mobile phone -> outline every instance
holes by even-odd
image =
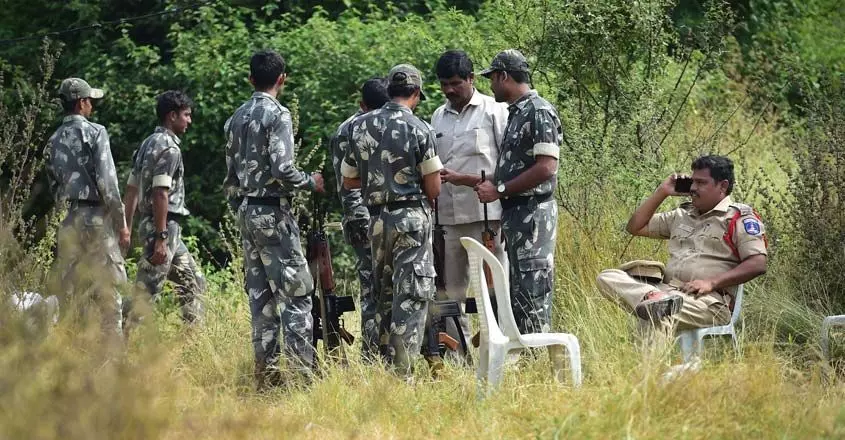
[[[674,189],[677,193],[690,193],[692,183],[692,179],[687,177],[680,177],[675,180]]]

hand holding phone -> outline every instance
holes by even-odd
[[[674,185],[674,189],[676,193],[687,194],[691,193],[692,178],[688,177],[676,177]]]

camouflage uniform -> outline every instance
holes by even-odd
[[[224,184],[231,207],[238,212],[244,252],[245,287],[249,298],[252,321],[252,333],[257,374],[266,374],[277,371],[280,349],[278,339],[280,325],[284,324],[284,343],[286,356],[305,374],[311,369],[315,351],[311,343],[313,322],[311,317],[313,281],[301,245],[299,228],[291,212],[289,201],[293,191],[297,189],[313,189],[315,185],[313,178],[295,167],[293,159],[294,148],[291,113],[272,96],[262,92],[255,92],[251,99],[242,105],[225,124],[227,175]]]
[[[180,140],[173,132],[159,125],[151,136],[147,137],[135,153],[133,168],[129,178],[128,184],[139,188],[139,201],[138,208],[141,215],[138,233],[139,240],[144,243],[142,257],[139,261],[135,284],[137,289],[144,289],[156,299],[162,291],[166,278],[175,284],[175,291],[185,321],[192,322],[203,317],[203,302],[206,286],[204,277],[182,239],[179,221],[190,214],[185,206],[184,167],[180,147]],[[154,251],[156,228],[154,217],[152,194],[155,187],[168,188],[168,197],[166,259],[164,263],[157,266],[149,263]]]
[[[554,197],[557,169],[550,179],[524,192],[500,198],[503,209],[501,223],[510,264],[509,273],[513,313],[520,332],[526,333],[546,332],[550,331],[552,296],[554,289],[554,258],[557,218],[557,206]],[[509,116],[496,169],[494,183],[497,187],[510,181],[535,164],[535,157],[543,154],[558,159],[562,132],[559,118],[555,107],[532,90],[508,106]],[[496,56],[485,74],[495,70],[528,71],[527,62],[517,50],[507,50]]]
[[[102,310],[105,325],[119,332],[121,327],[119,286],[126,282],[124,263],[119,246],[117,232],[125,226],[124,209],[119,190],[117,176],[106,129],[101,125],[90,122],[83,115],[66,115],[62,124],[50,138],[44,152],[45,163],[50,189],[57,205],[69,203],[69,211],[58,232],[56,271],[52,281],[61,284],[65,294],[83,301],[94,300]],[[80,79],[73,78],[63,81],[60,93],[69,99],[102,97],[102,91],[91,87]],[[83,293],[84,286],[90,288],[92,293]]]
[[[371,213],[370,229],[373,254],[374,286],[379,298],[377,316],[380,332],[380,345],[387,360],[392,363],[398,372],[407,376],[411,374],[414,359],[420,352],[428,306],[435,294],[430,212],[422,189],[423,175],[439,172],[443,167],[435,152],[435,136],[430,126],[413,115],[409,108],[389,101],[381,108],[359,118],[352,123],[351,141],[341,168],[344,178],[361,178],[364,201]],[[388,80],[393,83],[398,66],[391,70]]]
[[[360,189],[347,190],[342,186],[341,165],[349,143],[351,122],[364,113],[360,110],[355,114],[342,123],[331,140],[330,145],[333,165],[337,182],[337,189],[343,209],[343,228],[345,241],[353,248],[357,257],[356,268],[361,288],[360,296],[362,345],[362,355],[368,357],[377,354],[379,333],[376,319],[377,303],[373,288],[373,275],[372,256],[369,238],[369,226],[370,216],[362,198]]]

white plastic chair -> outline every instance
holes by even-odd
[[[563,348],[568,351],[573,382],[576,387],[582,385],[580,347],[577,337],[571,334],[559,333],[538,333],[522,335],[518,331],[512,309],[508,282],[502,265],[494,255],[475,239],[468,237],[461,237],[461,243],[468,253],[470,276],[470,286],[483,307],[479,312],[481,332],[480,341],[480,352],[476,375],[479,382],[487,381],[487,395],[501,382],[506,357],[509,352],[529,348],[548,347],[552,365],[552,372],[557,380],[562,381],[563,363]],[[490,267],[498,306],[498,314],[502,327],[500,328],[495,318],[484,273],[482,261]]]
[[[692,360],[693,355],[701,356],[703,340],[705,336],[730,336],[737,354],[739,349],[737,337],[735,331],[735,325],[740,315],[743,299],[743,286],[741,283],[737,289],[734,308],[730,321],[727,325],[681,331],[678,335],[678,341],[680,345],[684,362],[686,363]]]
[[[841,327],[845,326],[845,315],[835,315],[833,316],[827,316],[823,321],[821,328],[821,344],[822,354],[824,362],[829,362],[829,340],[831,327]]]

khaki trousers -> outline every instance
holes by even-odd
[[[461,237],[470,237],[482,242],[481,235],[484,230],[484,222],[475,222],[466,224],[452,225],[444,225],[445,237],[445,289],[437,291],[437,300],[456,300],[463,304],[467,297],[467,293],[469,277],[468,256],[460,241]],[[507,274],[508,266],[508,260],[501,243],[500,221],[488,221],[492,230],[496,233],[495,240],[495,250],[494,254],[501,263]],[[460,319],[461,329],[468,343],[471,337],[467,316],[463,315]],[[446,324],[447,333],[458,341],[458,331],[452,319],[447,319]],[[492,293],[492,286],[488,287]],[[479,308],[482,303],[478,303]]]
[[[656,290],[681,295],[684,299],[683,305],[680,311],[667,319],[666,325],[675,325],[677,330],[684,330],[725,325],[729,323],[731,317],[731,313],[722,294],[715,292],[696,297],[685,293],[665,283],[660,283],[656,286],[648,284],[633,278],[623,271],[616,269],[609,269],[601,272],[597,278],[597,283],[603,295],[620,304],[627,311],[632,312],[648,293]]]

